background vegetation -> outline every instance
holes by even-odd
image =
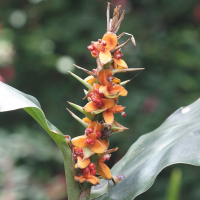
[[[73,68],[73,63],[90,70],[96,67],[95,60],[91,55],[87,47],[92,40],[96,40],[102,37],[106,30],[106,1],[102,0],[14,0],[1,0],[0,5],[0,80],[28,94],[35,96],[39,101],[48,119],[64,133],[74,137],[81,134],[85,130],[66,112],[67,100],[83,106],[87,102],[82,100],[84,95],[83,86],[67,73],[68,69],[83,77],[87,77],[84,73]],[[188,1],[180,0],[163,0],[159,1],[153,0],[149,1],[145,0],[112,0],[113,5],[121,4],[126,11],[125,18],[118,33],[125,32],[132,33],[136,39],[137,46],[135,47],[130,43],[123,49],[124,57],[129,67],[142,67],[146,69],[140,73],[136,72],[119,75],[120,80],[133,79],[126,87],[129,92],[128,97],[120,98],[120,102],[126,109],[127,117],[122,119],[119,114],[118,121],[130,129],[111,138],[111,146],[120,148],[113,156],[109,164],[111,166],[122,157],[129,147],[138,137],[155,129],[173,112],[180,107],[188,105],[200,97],[200,2],[193,0]],[[32,118],[22,111],[15,111],[11,113],[0,113],[0,195],[7,199],[11,199],[8,195],[12,195],[13,199],[53,199],[57,200],[66,199],[63,163],[61,155],[58,149],[47,135]],[[190,199],[197,200],[200,196],[198,176],[200,175],[200,168],[191,166],[181,165],[182,175],[182,181],[180,199],[185,200]],[[170,174],[173,166],[162,171],[152,188],[144,194],[136,198],[137,200],[144,199],[160,200],[165,198]],[[126,35],[120,41],[126,41]],[[73,109],[76,114],[81,115]]]

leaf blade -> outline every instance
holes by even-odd
[[[200,156],[199,152],[200,140],[200,99],[195,102],[184,108],[179,109],[174,113],[158,128],[154,131],[140,137],[130,148],[126,154],[111,170],[113,175],[122,174],[126,177],[122,181],[112,188],[106,194],[96,199],[100,200],[115,199],[122,199],[130,200],[149,189],[155,180],[156,176],[160,173],[161,170],[170,165],[178,163],[182,163],[200,166]]]
[[[58,129],[50,122],[47,120],[45,116],[37,99],[32,96],[25,94],[10,86],[1,82],[0,83],[0,95],[1,93],[0,102],[0,112],[13,111],[11,110],[23,109],[35,119],[45,130],[52,138],[56,143],[58,145],[62,152],[64,161],[66,177],[67,186],[68,198],[71,200],[78,200],[79,198],[80,191],[78,183],[75,181],[71,171],[72,159],[71,155],[71,151],[62,132]]]

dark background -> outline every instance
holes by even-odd
[[[83,90],[84,86],[66,72],[70,70],[85,79],[86,74],[72,67],[73,63],[90,70],[96,68],[96,64],[87,47],[91,42],[101,38],[106,31],[106,12],[107,2],[102,0],[0,0],[0,80],[38,99],[47,118],[64,133],[73,137],[84,134],[84,128],[75,121],[66,110],[68,101],[84,106],[87,102],[82,100],[84,96]],[[118,152],[112,154],[112,158],[109,164],[110,167],[123,156],[129,147],[138,137],[155,129],[173,112],[180,107],[188,105],[200,97],[200,2],[193,0],[110,0],[115,5],[121,4],[126,14],[118,34],[125,32],[133,34],[136,40],[136,48],[130,42],[123,50],[123,58],[130,68],[145,67],[141,73],[135,72],[117,75],[121,80],[134,79],[125,86],[129,93],[127,97],[120,98],[120,104],[126,107],[127,118],[121,118],[120,114],[116,114],[116,120],[130,129],[110,138],[110,147],[119,147]],[[2,199],[11,200],[11,199],[66,200],[64,173],[61,153],[49,137],[33,119],[21,110],[0,114],[0,188]],[[182,175],[181,200],[198,200],[200,196],[199,184],[200,168],[192,166],[180,165]],[[137,198],[139,200],[145,199],[160,200],[165,199],[170,174],[174,167],[172,166],[162,171],[151,189]],[[124,36],[120,39],[120,43],[124,42],[129,36]],[[70,109],[80,117],[84,117],[71,107]]]

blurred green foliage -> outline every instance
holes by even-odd
[[[95,59],[91,56],[87,47],[90,43],[102,37],[106,30],[106,1],[100,0],[56,0],[1,0],[0,7],[0,74],[8,84],[26,93],[34,96],[39,100],[47,118],[64,133],[73,137],[84,133],[83,127],[76,122],[65,109],[68,105],[67,101],[73,102],[82,106],[86,105],[86,100],[81,100],[84,96],[82,85],[66,73],[69,70],[84,78],[86,74],[72,67],[72,62],[91,71],[96,66]],[[200,53],[200,2],[193,0],[188,1],[180,0],[163,0],[159,1],[153,0],[149,1],[145,0],[112,0],[112,4],[121,4],[126,11],[125,18],[118,33],[127,32],[135,36],[137,46],[135,47],[130,43],[123,48],[124,59],[130,67],[142,67],[146,69],[140,73],[134,72],[117,76],[122,80],[134,78],[125,88],[130,92],[127,97],[119,99],[121,105],[126,106],[127,117],[122,119],[120,115],[116,114],[116,120],[125,126],[129,127],[129,130],[111,137],[111,148],[116,146],[120,148],[113,156],[110,166],[122,157],[132,143],[141,135],[155,129],[176,109],[191,103],[200,96]],[[4,138],[12,138],[11,132],[15,132],[21,125],[28,127],[26,138],[31,142],[34,130],[42,131],[32,118],[22,111],[17,111],[10,113],[0,113],[0,127],[10,132],[1,131]],[[183,180],[181,194],[181,199],[199,199],[200,194],[196,188],[199,184],[196,177],[200,175],[200,170],[196,167],[187,167],[183,166]],[[49,178],[59,173],[63,173],[62,163],[57,163],[56,158],[52,159],[50,166],[43,156],[42,160],[46,163],[28,164],[23,158],[23,165],[19,156],[14,162],[18,165],[33,169],[38,174],[41,170],[41,175]],[[135,199],[164,199],[167,182],[171,168],[167,168],[160,174],[154,186],[146,193]],[[48,146],[48,152],[54,154],[56,148],[52,142],[52,147]],[[36,150],[43,154],[38,141]],[[120,39],[120,43],[124,42],[128,36],[124,36]],[[75,110],[70,108],[75,113],[81,117],[84,117]],[[19,134],[23,137],[24,131],[18,131]],[[24,195],[21,199],[31,198]],[[46,137],[50,137],[45,133],[41,133]],[[29,162],[37,162],[33,158]],[[47,169],[54,172],[49,173]],[[196,186],[191,187],[192,183]]]

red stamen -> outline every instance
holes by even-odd
[[[101,43],[102,41],[102,39],[98,39],[98,42]]]

